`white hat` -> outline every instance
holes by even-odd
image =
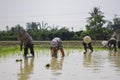
[[[89,36],[85,36],[83,39],[84,43],[90,43],[91,41],[91,37]]]

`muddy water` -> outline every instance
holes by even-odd
[[[120,54],[119,52],[115,54],[113,53],[115,52],[110,52],[106,50],[100,50],[94,51],[91,55],[90,53],[84,54],[83,55],[83,51],[78,49],[69,49],[65,50],[66,54],[66,57],[63,58],[62,59],[60,54],[58,54],[58,58],[51,58],[49,49],[44,49],[46,50],[38,50],[37,49],[35,58],[31,58],[25,59],[21,56],[23,55],[18,55],[17,53],[13,55],[12,54],[7,56],[0,56],[0,80],[119,80],[120,78]],[[22,61],[20,62],[16,62],[16,59],[22,59]],[[46,64],[50,64],[50,66],[46,68]]]

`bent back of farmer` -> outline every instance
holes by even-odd
[[[28,52],[28,48],[30,48],[30,52],[34,58],[34,51],[33,44],[33,40],[31,36],[24,30],[23,29],[19,31],[18,34],[18,38],[20,41],[20,49],[22,52],[22,46],[24,46],[24,57],[27,57]]]
[[[51,42],[51,47],[52,57],[57,57],[57,53],[59,49],[61,52],[63,58],[65,56],[62,44],[62,40],[58,37],[55,37]]]
[[[84,53],[88,52],[87,51],[87,46],[93,53],[93,46],[92,48],[91,40],[92,40],[90,36],[84,36],[82,44],[83,44],[85,52]]]
[[[116,30],[113,34],[112,37],[116,38],[118,46],[119,49],[120,47],[120,29]]]
[[[113,36],[108,40],[108,44],[109,50],[110,50],[114,49],[115,53],[117,50],[116,43],[117,43],[115,38]]]

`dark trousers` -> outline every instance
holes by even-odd
[[[110,50],[113,49],[116,51],[117,51],[116,40],[112,40],[108,41],[108,46]]]
[[[27,57],[28,51],[28,47],[30,50],[30,52],[34,58],[34,53],[33,44],[29,44],[25,46],[24,51],[24,57]]]
[[[118,41],[118,47],[120,50],[120,41]]]
[[[87,53],[87,47],[92,51],[93,51],[93,47],[92,47],[91,43],[87,43],[89,44],[83,42],[82,45],[83,43],[84,49]]]

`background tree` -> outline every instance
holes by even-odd
[[[114,18],[113,17],[112,29],[114,31],[118,29],[120,29],[120,16],[119,18],[116,14]]]
[[[7,40],[5,41],[10,40],[17,40],[17,32],[23,27],[18,24],[16,25],[15,26],[15,27],[10,28],[12,29],[7,29],[7,31],[1,31],[0,34],[0,40],[2,41],[3,40]]]
[[[26,23],[26,29],[28,30],[33,29],[31,30],[37,31],[38,29],[38,24],[36,22],[32,22],[30,23]]]
[[[105,23],[106,21],[102,18],[104,18],[103,13],[104,12],[101,12],[99,8],[95,7],[94,7],[92,11],[90,13],[89,11],[90,17],[87,18],[87,22],[86,29],[91,31],[90,32],[91,35],[93,35],[91,36],[96,35],[92,38],[100,40],[103,39],[102,35],[103,37],[103,33],[102,29],[103,31],[102,27]]]
[[[104,33],[104,34],[107,38],[108,40],[110,38],[114,31],[115,31],[119,29],[120,29],[120,17],[119,17],[116,15],[115,15],[112,21],[107,21],[107,23],[106,28],[103,29]]]
[[[59,37],[63,40],[82,40],[85,35],[89,35],[91,36],[93,40],[103,40],[101,39],[108,40],[110,38],[113,33],[114,30],[119,29],[120,29],[120,18],[117,16],[114,17],[113,21],[109,21],[108,20],[107,25],[104,26],[104,25],[106,21],[104,19],[103,12],[101,12],[99,8],[95,7],[94,6],[93,11],[92,9],[90,13],[89,11],[90,17],[87,18],[87,22],[86,29],[85,31],[73,31],[73,26],[72,29],[71,27],[72,31],[68,31],[70,30],[65,26],[61,26],[61,27],[60,29],[58,25],[54,25],[54,24],[51,26],[49,26],[49,24],[43,21],[41,22],[30,22],[26,23],[26,31],[32,36],[34,40],[42,41],[42,40],[46,41],[44,40],[51,40],[55,37]],[[8,40],[17,40],[17,35],[16,35],[19,30],[20,29],[23,27],[18,24],[10,28],[9,26],[6,26],[6,30],[2,31],[0,31],[0,41],[5,40],[5,41]]]

